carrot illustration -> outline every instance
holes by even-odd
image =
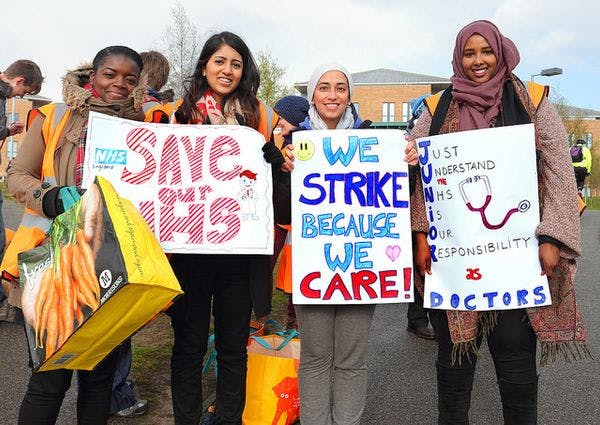
[[[92,250],[90,246],[86,240],[82,229],[78,229],[76,233],[76,239],[79,246],[83,255],[85,267],[87,271],[89,277],[94,286],[93,289],[97,299],[101,298],[100,297],[100,292],[99,283],[95,273],[95,263],[94,256]]]
[[[73,245],[67,244],[61,249],[60,260],[61,278],[59,284],[62,288],[62,295],[60,308],[64,326],[63,338],[66,338],[72,334],[74,329],[73,290],[73,278],[71,269],[72,259]]]
[[[34,327],[36,346],[41,348],[41,339],[42,337],[41,332],[43,332],[42,325],[42,314],[44,303],[47,302],[47,298],[53,282],[53,272],[52,267],[48,267],[42,274],[40,280],[40,286],[36,300],[35,307],[35,323]]]
[[[78,286],[79,295],[85,300],[83,304],[88,305],[94,312],[98,307],[99,303],[96,295],[94,282],[90,279],[90,275],[87,271],[81,248],[78,244],[77,246],[73,246],[73,257],[72,255],[73,274]]]

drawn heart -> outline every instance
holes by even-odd
[[[386,248],[386,254],[388,258],[392,261],[394,261],[399,257],[401,250],[399,246],[397,245],[391,245]]]

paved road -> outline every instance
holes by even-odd
[[[433,424],[437,423],[435,373],[434,364],[436,348],[434,342],[421,340],[406,332],[406,305],[390,305],[377,307],[371,339],[369,370],[369,393],[362,425]],[[598,361],[586,360],[570,364],[560,362],[540,370],[539,423],[546,425],[583,425],[600,423],[600,365]],[[576,289],[581,310],[589,335],[589,346],[596,359],[600,360],[600,292],[598,287],[600,244],[600,211],[587,211],[582,219],[584,253],[576,280]],[[2,405],[0,424],[15,424],[19,404],[26,387],[28,375],[25,340],[22,330],[17,326],[0,323],[0,398]],[[491,358],[484,346],[478,365],[471,411],[471,424],[502,424],[500,403]],[[59,424],[70,425],[75,423],[75,408],[74,391],[70,390],[62,409]],[[12,228],[17,223],[20,209],[11,202],[6,202],[3,211],[7,225]]]

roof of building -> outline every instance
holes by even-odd
[[[355,73],[351,73],[351,75],[355,85],[393,85],[422,84],[450,84],[450,79],[422,74],[412,73],[381,68]],[[300,89],[306,87],[309,82],[305,81],[294,84],[294,86],[302,92]]]
[[[580,108],[568,105],[564,105],[565,110],[566,114],[570,117],[577,117],[587,119],[600,119],[600,111],[596,110],[588,109],[584,108]]]
[[[436,83],[450,83],[450,79],[427,75],[381,68],[378,69],[354,73],[352,75],[355,84],[413,84]]]

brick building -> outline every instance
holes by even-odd
[[[27,95],[22,98],[15,97],[7,99],[6,106],[7,125],[13,122],[19,122],[26,124],[28,112],[32,109],[37,108],[51,102],[51,99],[36,95],[33,96]],[[7,137],[0,151],[0,181],[4,181],[6,174],[6,167],[9,161],[16,156],[20,145],[23,139],[25,132],[17,135]]]

